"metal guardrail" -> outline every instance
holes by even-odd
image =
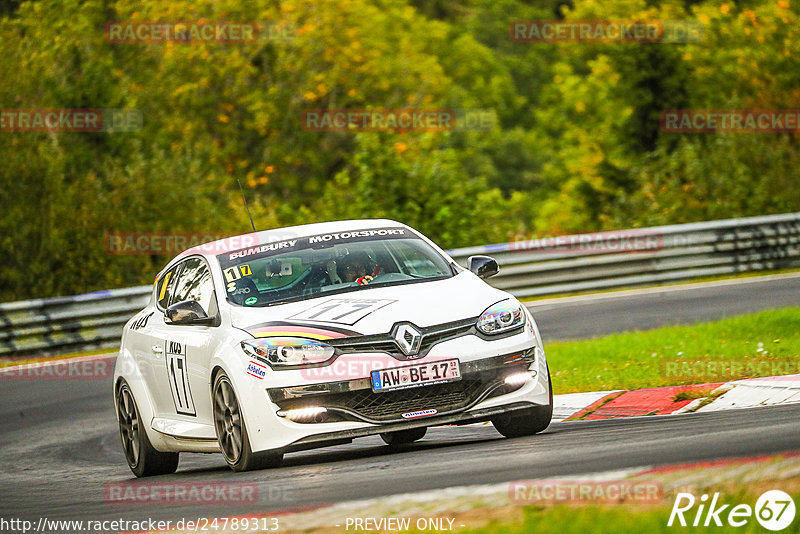
[[[653,285],[696,278],[762,270],[781,269],[800,265],[800,212],[787,214],[665,226],[546,239],[524,241],[451,250],[450,255],[464,266],[469,255],[481,254],[493,256],[501,266],[499,275],[489,280],[494,286],[508,291],[520,298],[609,289],[632,286]]]
[[[800,266],[800,212],[780,215],[736,219],[541,239],[465,248],[448,251],[455,260],[465,266],[470,255],[490,255],[497,259],[501,267],[500,273],[488,282],[521,298],[665,283],[702,277]],[[151,286],[140,286],[69,297],[32,300],[0,304],[0,356],[39,354],[118,347],[123,324],[147,303]]]
[[[23,301],[0,304],[0,356],[42,354],[110,348],[118,347],[123,327],[127,320],[146,305],[152,286],[139,286],[130,288],[103,291],[75,296]]]
[[[800,213],[787,214],[674,225],[546,239],[522,241],[452,250],[448,253],[461,264],[465,266],[469,255],[491,255],[501,266],[500,273],[489,281],[495,286],[522,298],[646,285],[654,285],[709,276],[725,275],[751,271],[781,269],[800,265]]]

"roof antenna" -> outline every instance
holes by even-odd
[[[254,233],[256,232],[255,226],[253,222],[252,216],[250,213],[249,208],[247,204],[243,188],[240,181],[237,176],[237,182],[239,186],[243,200],[244,205],[251,223],[252,228]]]

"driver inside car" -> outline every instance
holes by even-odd
[[[361,285],[365,285],[369,284],[377,273],[378,268],[371,272],[369,270],[369,266],[372,262],[365,253],[349,253],[343,260],[341,260],[337,269],[339,276],[343,282],[355,282]]]

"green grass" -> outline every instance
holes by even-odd
[[[616,389],[636,389],[652,387],[727,381],[745,377],[800,373],[800,308],[787,308],[739,316],[718,321],[688,326],[667,327],[643,332],[617,334],[585,341],[550,343],[545,346],[555,394]],[[710,360],[716,361],[719,368],[708,370]]]
[[[673,396],[673,402],[678,402],[686,400],[704,399],[710,396],[713,392],[713,388],[703,388],[701,389],[697,389],[681,391]]]
[[[529,533],[546,534],[636,534],[645,533],[650,534],[684,532],[742,533],[769,532],[759,525],[754,516],[750,516],[744,526],[738,528],[727,525],[727,514],[735,504],[746,504],[753,507],[756,501],[755,497],[747,496],[743,498],[733,497],[724,498],[722,502],[731,504],[719,517],[724,526],[691,527],[698,505],[684,515],[688,525],[682,528],[676,520],[671,527],[667,525],[671,510],[673,499],[669,497],[667,505],[656,507],[644,507],[627,504],[600,506],[574,506],[560,505],[552,507],[530,506],[525,508],[522,521],[493,521],[479,528],[457,529],[461,534],[525,534]],[[794,521],[782,532],[797,532],[797,516]],[[793,498],[796,504],[800,495],[794,494]],[[706,519],[704,512],[699,525]]]

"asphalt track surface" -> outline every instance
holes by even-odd
[[[640,290],[616,292],[597,295],[533,301],[529,306],[540,328],[545,345],[550,341],[590,338],[623,331],[647,330],[670,325],[686,325],[772,309],[800,306],[800,273],[767,277],[758,277],[716,282]]]
[[[124,461],[112,408],[111,387],[107,381],[0,380],[0,517],[37,521],[41,516],[50,519],[140,519],[173,520],[270,512],[394,494],[457,486],[546,477],[551,478],[620,469],[795,451],[800,450],[800,404],[690,415],[553,423],[546,432],[529,438],[503,439],[490,425],[430,429],[424,440],[392,451],[377,437],[360,438],[351,444],[288,455],[281,468],[245,473],[231,473],[220,455],[182,455],[177,474],[136,481]],[[655,294],[610,296],[576,305],[574,300],[561,311],[553,301],[535,313],[546,341],[560,337],[559,332],[577,333],[576,338],[614,331],[712,319],[744,312],[800,304],[800,277],[689,290],[665,290]],[[117,504],[105,502],[104,489],[108,483],[144,482],[154,483],[252,483],[258,485],[258,502],[246,504],[190,505]]]

